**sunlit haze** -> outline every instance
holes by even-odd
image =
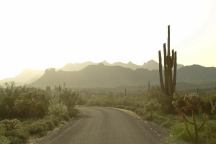
[[[196,64],[207,66],[216,66],[216,1],[212,0],[116,0],[111,0],[107,1],[99,0],[63,0],[59,1],[55,0],[1,0],[0,6],[0,78],[3,78],[15,75],[25,68],[42,69],[49,67],[60,67],[67,63],[72,63],[88,61],[99,62],[105,60],[112,63],[118,61],[126,62],[131,61],[137,64],[142,64],[151,59],[158,60],[158,50],[162,49],[162,44],[166,42],[167,34],[167,25],[171,24],[171,47],[176,49],[178,53],[178,62],[185,65]]]

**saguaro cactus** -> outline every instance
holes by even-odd
[[[170,26],[168,26],[168,35],[167,44],[165,43],[163,44],[164,60],[164,67],[163,69],[162,64],[161,51],[159,51],[159,67],[160,85],[162,90],[168,97],[168,99],[170,103],[170,106],[172,103],[173,95],[175,91],[176,85],[176,79],[177,61],[177,52],[173,50],[171,52],[170,45]]]

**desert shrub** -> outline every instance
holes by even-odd
[[[11,144],[11,141],[5,136],[0,135],[0,144]]]
[[[74,117],[78,114],[78,110],[76,109],[73,109],[69,110],[69,115],[70,117]]]
[[[48,99],[43,91],[39,90],[33,90],[23,93],[17,97],[14,103],[14,109],[17,116],[23,118],[28,118],[37,117],[37,118],[45,116],[48,111],[48,103],[49,103]]]
[[[1,98],[0,105],[0,117],[4,119],[5,118],[17,118],[17,117],[21,118],[25,118],[42,117],[47,114],[48,110],[48,97],[46,91],[35,88],[28,87],[22,86],[16,86],[13,84],[7,84],[2,88],[1,86],[0,91]]]
[[[216,134],[216,128],[215,121],[213,120],[209,120],[207,123],[205,128],[200,135],[200,137],[204,139],[205,141],[205,143],[210,144],[215,144],[216,142],[216,137],[215,132]]]
[[[75,116],[76,112],[74,109],[74,107],[77,101],[78,97],[78,93],[73,91],[70,89],[68,89],[63,86],[58,86],[60,87],[55,87],[53,91],[51,93],[51,98],[49,102],[49,109],[48,107],[49,114],[65,120],[69,120],[70,117]]]
[[[54,126],[58,126],[59,125],[60,119],[59,118],[52,115],[48,116],[47,115],[47,119],[51,120]]]
[[[150,115],[149,120],[153,120],[153,116],[154,112],[159,110],[161,106],[157,99],[154,98],[153,100],[153,98],[149,100],[145,105],[145,109],[148,113],[149,112]]]
[[[29,136],[29,133],[27,129],[23,128],[18,128],[20,129],[16,129],[9,131],[7,131],[6,136],[9,137],[13,144],[13,140],[14,142],[15,140],[14,144],[15,143],[18,141],[24,143],[26,142]]]
[[[69,89],[65,88],[62,90],[61,89],[60,96],[60,101],[64,103],[67,107],[69,110],[74,108],[75,105],[78,98],[78,93],[75,92]]]
[[[44,118],[36,121],[32,123],[28,126],[28,130],[30,134],[35,135],[41,136],[45,135],[47,131],[53,130],[59,123],[62,120],[60,119],[59,119],[53,116],[48,116]]]
[[[8,131],[20,128],[21,127],[21,123],[20,120],[16,119],[12,119],[12,120],[5,119],[5,120],[0,121],[0,123],[6,130],[7,131]]]
[[[29,126],[29,130],[30,134],[35,135],[43,136],[45,134],[46,128],[47,127],[45,123],[45,121],[44,123],[41,119],[40,121],[37,121],[33,123]]]
[[[5,135],[6,130],[5,125],[1,123],[0,126],[0,134],[1,136]]]
[[[24,140],[18,137],[8,136],[8,138],[10,142],[10,144],[24,144],[26,142]]]
[[[167,143],[168,143],[172,144],[182,140],[188,142],[193,143],[193,139],[188,135],[188,133],[184,127],[185,127],[184,123],[182,122],[176,122],[171,128],[169,137],[167,139]],[[199,135],[200,135],[198,143],[203,144],[215,144],[216,140],[215,131],[216,133],[216,126],[214,121],[210,120],[200,132]],[[188,127],[191,132],[194,131],[193,126],[189,125]]]
[[[62,122],[70,119],[70,117],[75,116],[77,112],[74,108],[78,94],[70,90],[65,88],[52,90],[51,88],[46,90],[44,90],[22,86],[15,86],[14,83],[8,83],[3,87],[0,86],[0,119],[2,119],[0,122],[0,144],[21,144],[25,144],[30,135],[40,136],[44,136],[47,132],[47,131],[52,130]]]
[[[5,120],[0,121],[0,131],[1,131],[0,133],[6,137],[9,142],[10,140],[10,144],[20,144],[18,143],[22,144],[25,143],[29,136],[28,130],[24,128],[22,124],[18,119],[14,119],[10,120],[7,119]],[[4,137],[3,139],[5,139]]]
[[[56,116],[57,117],[61,117],[68,114],[68,110],[67,106],[60,102],[61,103],[53,101],[50,103],[49,110],[49,114],[52,115]]]
[[[190,136],[188,134],[184,127],[184,123],[180,123],[178,122],[176,123],[171,127],[169,136],[166,141],[167,141],[167,143],[171,144],[177,142],[177,141],[181,141],[184,140],[182,141],[192,142],[192,140]],[[193,130],[193,127],[191,126],[188,127],[190,128],[188,129]]]

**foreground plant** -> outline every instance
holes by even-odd
[[[185,129],[190,138],[193,140],[194,144],[198,144],[199,142],[199,133],[204,127],[207,122],[208,118],[207,114],[203,112],[202,111],[201,107],[200,98],[196,96],[192,96],[190,97],[186,97],[182,100],[178,101],[174,103],[173,103],[176,108],[177,112],[179,113],[182,118],[184,123]],[[189,128],[192,126],[192,129]]]
[[[145,108],[145,110],[150,113],[150,117],[149,120],[152,121],[153,119],[153,115],[155,111],[159,110],[161,106],[159,102],[158,103],[157,99],[151,99],[146,103]]]

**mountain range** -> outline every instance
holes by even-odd
[[[7,83],[5,82],[10,82],[12,81],[19,85],[22,84],[20,85],[25,84],[29,84],[35,81],[41,77],[44,73],[44,70],[37,70],[29,69],[25,69],[25,70],[21,72],[21,73],[16,76],[8,78],[7,78],[0,80],[0,84]]]
[[[109,63],[105,61],[100,62],[100,63],[96,63],[88,61],[87,62],[79,63],[69,63],[62,67],[63,68],[58,68],[58,70],[67,71],[79,71],[87,67],[87,66],[94,65],[98,65],[98,64],[102,63],[107,66],[120,66],[125,68],[129,68],[134,70],[138,68],[143,68],[151,70],[157,70],[158,68],[158,63],[153,60],[151,60],[141,65],[137,65],[131,62],[125,63],[121,62]],[[29,84],[35,81],[41,77],[44,73],[45,70],[38,70],[26,69],[16,76],[8,78],[1,80],[0,81],[1,84],[7,82],[13,81],[17,84]],[[177,66],[181,67],[184,65],[179,65]]]
[[[140,68],[142,68],[150,70],[158,70],[159,65],[156,61],[152,60],[151,60],[147,62],[142,65],[138,65],[133,63],[133,62],[130,61],[127,63],[120,62],[110,63],[106,61],[103,61],[99,63],[88,62],[80,63],[70,63],[65,65],[64,67],[60,68],[60,70],[67,71],[78,71],[83,69],[90,65],[97,65],[101,63],[105,65],[106,66],[120,66],[125,68],[129,68],[134,70]],[[184,66],[185,65],[179,64],[177,66],[178,69]]]
[[[31,84],[32,86],[39,87],[53,86],[66,84],[68,87],[79,88],[104,88],[123,87],[127,87],[146,86],[149,80],[153,85],[159,84],[159,77],[158,70],[152,70],[141,68],[133,69],[120,66],[108,66],[102,63],[95,65],[90,65],[79,71],[67,71],[51,69],[47,69],[42,77],[37,80]],[[205,67],[198,65],[192,65],[190,66],[186,66],[182,67],[177,70],[177,87],[180,88],[188,87],[191,88],[207,88],[215,86],[216,78],[216,67]]]
[[[0,83],[8,82],[13,81],[18,84],[28,84],[33,86],[40,87],[53,86],[61,84],[65,84],[69,87],[83,88],[102,87],[140,86],[146,86],[149,80],[153,84],[159,84],[158,69],[158,63],[152,60],[151,60],[141,65],[137,65],[131,62],[126,63],[118,62],[111,64],[105,61],[100,63],[86,62],[82,63],[66,64],[64,67],[56,69],[38,70],[26,70],[16,76],[12,78],[8,78],[0,81]],[[191,88],[207,88],[215,86],[216,78],[216,67],[205,67],[198,65],[194,65],[188,66],[178,65],[177,76],[177,87],[180,88],[186,87]]]

